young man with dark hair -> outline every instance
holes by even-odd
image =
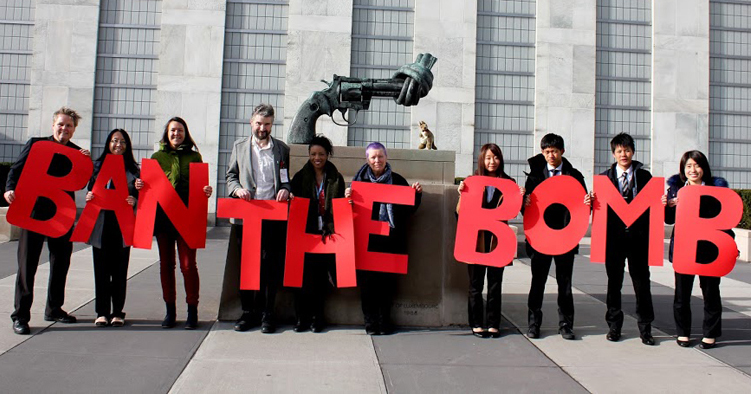
[[[558,286],[558,298],[559,332],[564,339],[572,340],[576,338],[573,331],[574,313],[572,290],[572,278],[574,257],[578,252],[578,246],[562,255],[552,256],[537,252],[527,241],[526,246],[527,253],[531,260],[532,280],[528,300],[528,320],[529,328],[527,334],[528,338],[539,338],[542,319],[542,314],[541,310],[545,286],[552,261],[555,259],[556,269],[556,279]],[[527,207],[530,203],[529,196],[535,188],[548,178],[561,175],[568,175],[573,177],[586,189],[586,185],[582,174],[571,165],[563,156],[565,149],[563,137],[550,133],[543,137],[540,143],[541,153],[528,159],[530,170],[525,185],[526,192],[525,201]],[[565,207],[558,205],[552,205],[545,216],[546,222],[551,228],[561,229],[567,226],[571,219],[569,211]]]
[[[610,342],[620,340],[624,316],[621,307],[621,291],[624,275],[625,260],[628,259],[629,273],[633,283],[636,299],[636,313],[641,340],[646,345],[653,346],[655,342],[651,334],[651,324],[654,319],[654,315],[650,285],[650,275],[648,263],[649,223],[649,214],[643,215],[629,227],[610,209],[608,209],[607,225],[606,268],[608,282],[606,303],[607,305],[606,320],[609,326],[609,331],[606,337]],[[626,202],[630,203],[652,177],[649,171],[642,168],[644,164],[633,160],[635,149],[634,139],[628,133],[620,133],[611,140],[611,149],[615,162],[609,169],[600,175],[606,175],[620,192]]]

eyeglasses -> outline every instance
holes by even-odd
[[[127,144],[125,140],[116,139],[112,139],[111,142],[112,145],[118,145],[118,144],[123,146],[127,146]]]

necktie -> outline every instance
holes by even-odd
[[[557,175],[558,175],[559,171],[558,169],[552,169],[551,172],[551,177],[553,177]]]
[[[628,173],[624,172],[621,177],[621,193],[623,197],[627,200],[630,200],[633,196],[632,189],[631,191],[630,183],[628,180]]]

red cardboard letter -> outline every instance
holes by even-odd
[[[544,181],[530,194],[531,204],[524,212],[524,227],[526,238],[534,249],[541,253],[549,255],[560,255],[568,252],[575,248],[586,233],[589,223],[589,207],[583,203],[586,191],[574,177],[562,175],[549,178]],[[551,205],[556,203],[564,205],[570,213],[571,221],[565,228],[558,230],[550,228],[544,221],[544,212]]]
[[[138,248],[151,249],[153,232],[157,203],[159,204],[176,229],[190,247],[196,249],[205,247],[208,206],[208,200],[202,189],[208,185],[208,163],[190,163],[189,202],[187,208],[169,181],[157,161],[152,159],[142,159],[141,176],[145,186],[140,190],[135,226],[137,230],[134,234],[134,246]]]
[[[413,206],[415,201],[415,190],[410,187],[366,182],[352,182],[351,188],[352,192],[351,197],[353,201],[354,228],[357,235],[355,240],[356,266],[357,270],[364,270],[395,273],[406,274],[408,266],[408,255],[377,252],[372,252],[368,250],[369,239],[371,234],[382,235],[386,236],[390,234],[390,228],[387,222],[372,220],[373,202],[387,203]]]
[[[737,193],[730,189],[721,187],[702,186],[682,187],[677,196],[680,202],[677,206],[675,230],[673,265],[676,272],[683,274],[721,277],[730,273],[734,266],[737,258],[737,246],[732,236],[721,231],[731,229],[738,224],[743,213],[743,203]],[[708,241],[714,244],[719,250],[718,256],[712,263],[700,264],[696,262],[696,253],[697,245],[700,240]],[[720,201],[722,209],[716,217],[710,218],[699,218],[701,196],[711,196]]]
[[[93,169],[93,164],[90,158],[76,150],[55,142],[47,141],[33,143],[15,190],[16,198],[9,208],[7,215],[8,222],[19,227],[47,236],[55,238],[66,234],[75,221],[76,213],[76,201],[64,192],[79,190],[86,186]],[[52,201],[56,208],[54,216],[47,220],[38,220],[31,217],[36,202],[39,197],[44,197]],[[62,177],[52,176],[47,173],[55,153],[68,157],[72,164],[71,172]]]
[[[356,287],[354,234],[352,212],[348,199],[342,198],[332,199],[336,233],[328,236],[324,242],[320,234],[306,234],[306,228],[309,205],[309,199],[297,197],[291,203],[289,213],[287,233],[287,247],[284,280],[284,286],[291,287],[302,287],[304,267],[304,258],[306,253],[329,254],[336,254],[336,265],[337,287]]]
[[[73,232],[70,241],[75,242],[87,242],[90,236],[100,212],[102,209],[114,211],[123,236],[124,241],[127,246],[132,245],[135,216],[133,209],[126,200],[129,194],[123,156],[110,154],[106,156],[92,190],[95,198],[88,202]],[[109,190],[105,186],[112,180],[114,188]]]
[[[664,209],[660,200],[663,193],[664,177],[654,177],[643,187],[630,204],[625,201],[618,190],[606,175],[596,175],[594,179],[594,190],[596,194],[593,217],[590,262],[604,263],[606,256],[606,247],[608,206],[618,215],[626,226],[631,226],[645,211],[649,210],[650,223],[649,228],[649,250],[648,265],[653,266],[662,266],[664,253],[663,241],[664,233]]]
[[[262,220],[286,220],[288,206],[287,202],[278,202],[271,200],[254,200],[248,201],[231,198],[220,198],[217,202],[217,218],[239,218],[243,220],[244,233],[242,239],[240,290],[260,290],[261,250],[261,235]]]
[[[512,219],[519,213],[523,199],[517,184],[510,180],[494,177],[472,176],[465,179],[456,233],[454,256],[457,261],[472,264],[477,264],[495,267],[503,267],[512,262],[516,245],[516,236],[507,224],[501,221]],[[477,240],[481,230],[490,231],[498,240],[498,246],[493,250],[485,253],[477,252]],[[498,207],[490,209],[482,207],[485,186],[493,186],[502,193],[503,201]]]

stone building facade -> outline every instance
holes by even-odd
[[[419,142],[417,122],[424,120],[435,134],[438,149],[456,151],[456,176],[471,174],[480,145],[496,141],[503,150],[509,174],[521,180],[527,157],[537,153],[540,136],[553,131],[567,140],[566,156],[588,177],[603,170],[611,161],[608,140],[621,130],[633,134],[637,141],[636,159],[644,162],[658,177],[676,173],[680,155],[689,148],[707,152],[714,172],[727,178],[735,188],[751,188],[751,132],[751,0],[131,0],[7,0],[0,3],[0,161],[13,161],[28,137],[48,134],[51,113],[63,104],[76,109],[84,116],[74,139],[98,154],[108,131],[121,126],[131,133],[138,158],[150,156],[168,118],[179,115],[185,118],[205,160],[211,165],[211,182],[223,197],[223,173],[234,139],[250,134],[248,118],[255,104],[268,101],[278,109],[274,135],[283,138],[298,106],[334,74],[383,79],[419,53],[430,52],[436,57],[434,90],[414,108],[399,107],[387,99],[373,100],[370,112],[361,114],[356,125],[342,127],[323,117],[317,127],[338,145],[361,146],[377,139],[391,148],[416,148]]]

